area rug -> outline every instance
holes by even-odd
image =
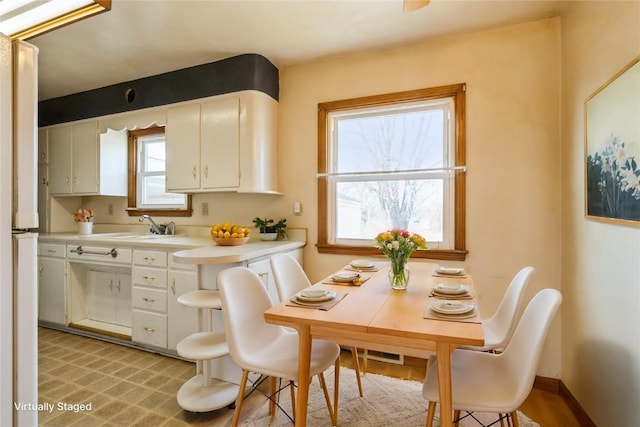
[[[409,381],[368,373],[361,378],[365,397],[359,398],[354,370],[346,368],[340,368],[340,389],[338,423],[342,427],[377,427],[384,426],[421,427],[425,425],[427,402],[421,395],[422,383],[414,381]],[[315,377],[310,388],[307,426],[332,426],[323,395],[317,379]],[[268,406],[265,400],[265,404],[256,409],[242,425],[247,426],[291,426],[292,422],[280,409],[272,420],[268,413]],[[286,389],[281,392],[280,406],[291,415],[290,391]],[[519,426],[524,427],[539,427],[539,425],[518,411]],[[333,396],[333,373],[325,375],[331,396]],[[438,407],[434,426],[440,426]],[[471,419],[472,424],[465,425],[480,425]]]

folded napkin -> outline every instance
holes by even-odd
[[[298,307],[318,309],[324,311],[326,311],[330,309],[342,300],[347,294],[346,292],[336,292],[336,296],[332,299],[327,301],[317,302],[310,302],[297,300],[295,296],[286,302],[286,306]]]
[[[347,270],[361,272],[375,272],[379,271],[382,267],[382,263],[374,263],[374,267],[369,267],[363,268],[365,267],[354,267],[350,264],[344,267],[344,270]]]
[[[469,292],[459,295],[448,295],[432,292],[428,295],[433,298],[447,300],[469,300],[474,299],[474,295]]]
[[[444,274],[434,271],[432,274],[432,276],[436,277],[447,278],[452,279],[465,278],[467,277],[466,273],[464,274]]]
[[[333,280],[330,276],[323,280],[321,283],[326,284],[336,285],[349,286],[359,286],[363,284],[365,282],[370,279],[370,276],[366,276],[360,275],[361,276],[357,278],[350,282],[341,281],[337,281]]]

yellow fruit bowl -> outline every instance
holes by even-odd
[[[222,246],[233,246],[244,245],[249,239],[249,237],[244,237],[242,238],[213,238],[213,239],[217,245]]]

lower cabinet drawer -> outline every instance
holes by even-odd
[[[150,286],[165,289],[167,288],[167,273],[166,269],[136,267],[135,267],[132,270],[132,276],[133,284],[136,285]]]
[[[150,289],[134,286],[132,293],[132,304],[134,309],[139,309],[150,310],[160,312],[163,314],[166,313],[167,305],[167,292],[164,290],[154,289]]]
[[[138,310],[133,310],[133,318],[132,341],[163,348],[167,348],[167,316],[164,314],[151,313]]]

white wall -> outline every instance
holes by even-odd
[[[565,298],[562,310],[562,380],[596,424],[604,426],[640,426],[638,406],[640,399],[640,227],[609,224],[586,219],[584,215],[584,101],[598,88],[640,54],[640,2],[571,2],[562,20],[562,125],[562,210],[563,214],[562,289]],[[629,141],[639,146],[640,141]]]

